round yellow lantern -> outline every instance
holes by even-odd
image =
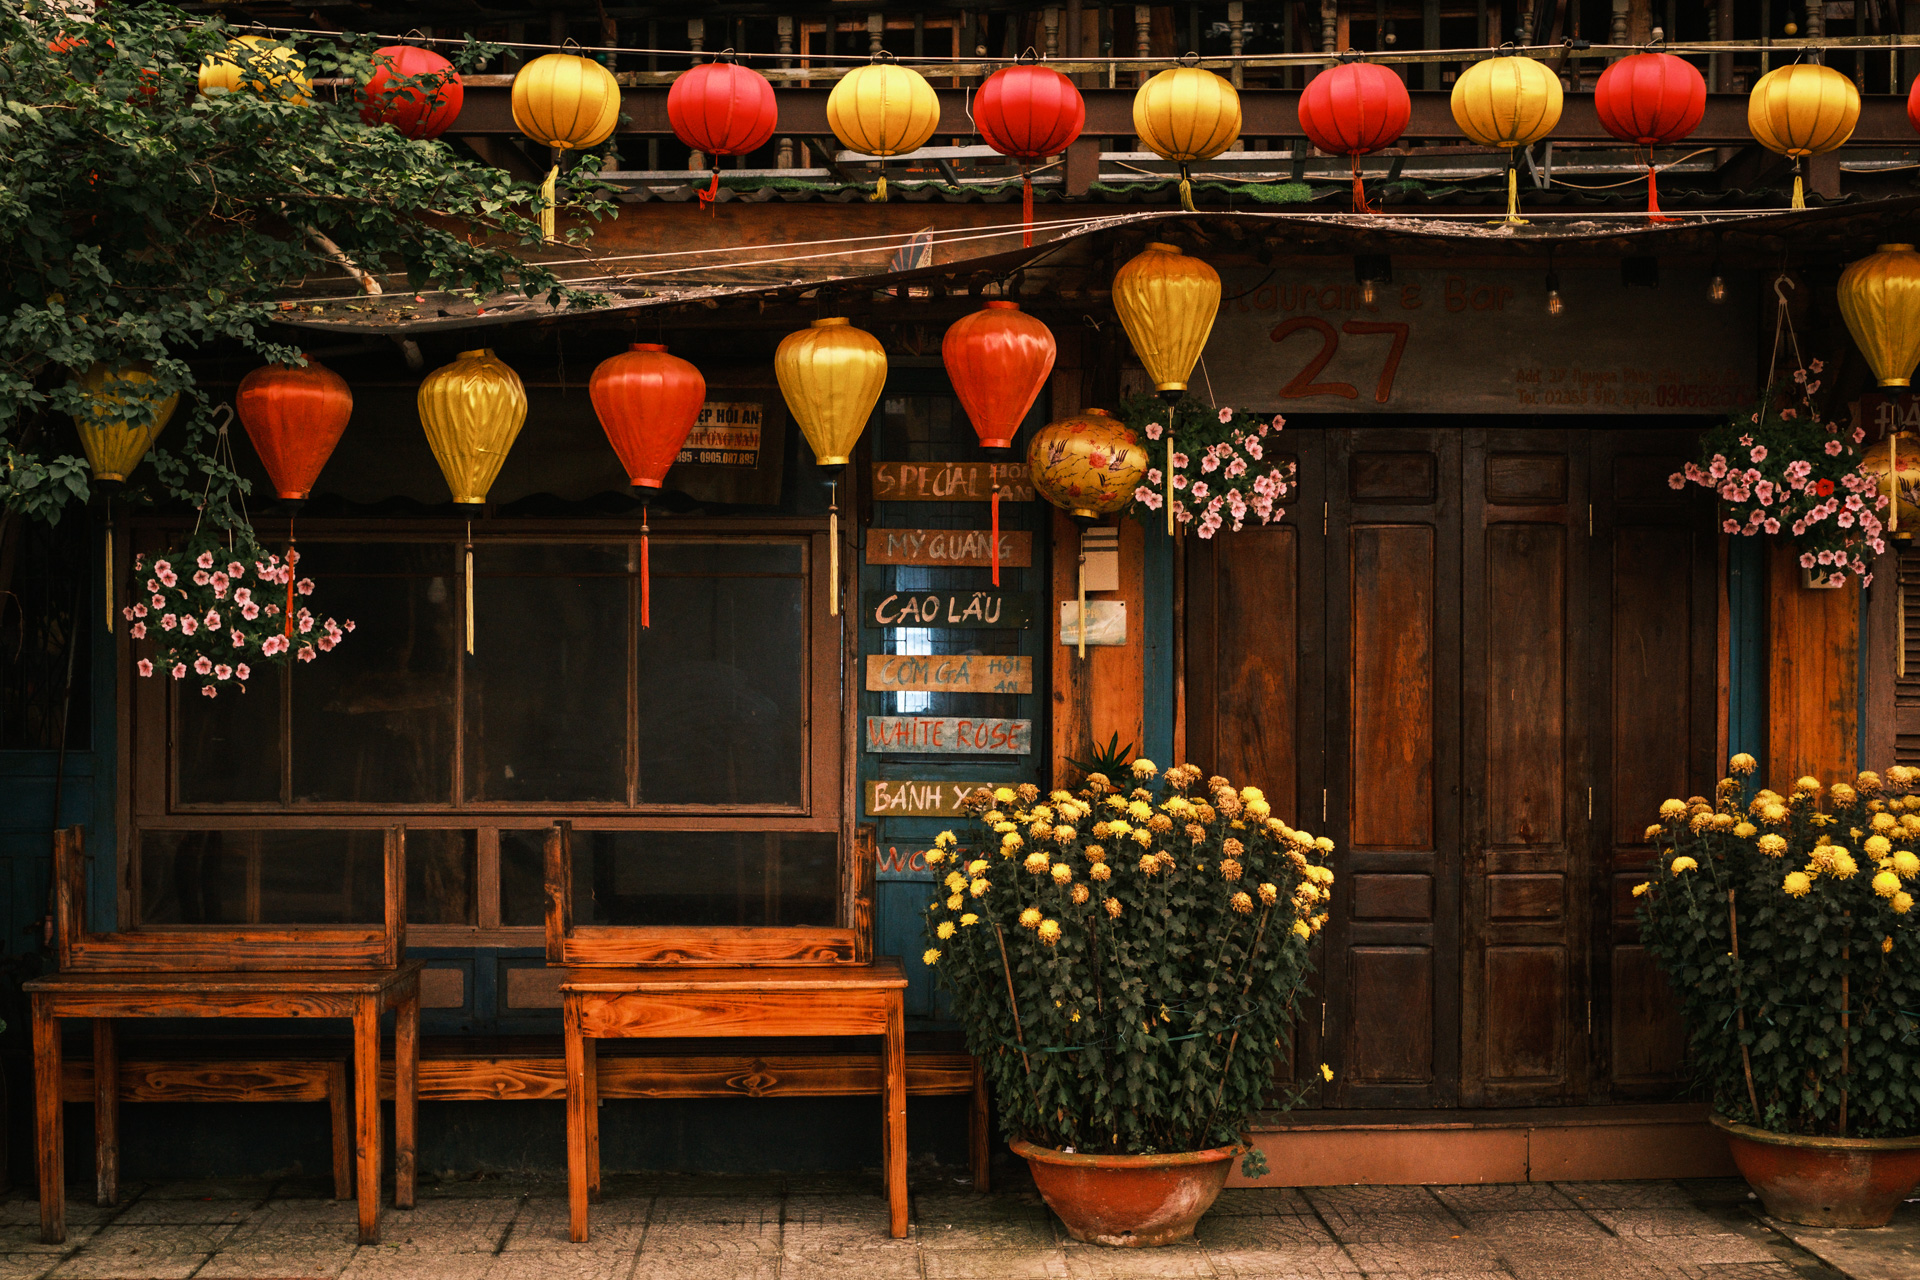
[[[1230,148],[1242,130],[1242,112],[1238,96],[1230,81],[1202,68],[1183,66],[1160,71],[1137,89],[1133,103],[1133,127],[1143,143],[1163,159],[1180,165],[1179,190],[1183,209],[1193,210],[1188,163],[1215,157]]]
[[[1920,526],[1920,438],[1908,432],[1894,432],[1867,450],[1860,464],[1863,470],[1878,477],[1879,493],[1891,500],[1883,522],[1887,531],[1894,538],[1909,540]]]
[[[1793,209],[1805,208],[1801,161],[1808,156],[1822,154],[1844,145],[1853,132],[1861,110],[1860,94],[1850,78],[1833,68],[1812,64],[1793,64],[1770,71],[1756,82],[1749,96],[1748,119],[1750,134],[1763,146],[1794,161]]]
[[[134,361],[114,369],[99,361],[73,379],[73,384],[89,398],[85,408],[72,416],[96,484],[109,488],[120,485],[142,460],[174,412],[178,402],[178,392],[161,398],[150,362]]]
[[[417,391],[417,407],[430,447],[449,485],[454,503],[471,506],[482,505],[527,417],[526,392],[519,376],[489,349],[462,351],[454,361],[428,374]],[[473,556],[470,535],[465,547],[466,611],[466,652],[474,652]]]
[[[618,122],[621,105],[620,87],[612,73],[601,63],[575,54],[553,53],[534,59],[519,70],[511,86],[511,110],[515,127],[532,140],[562,152],[595,147],[611,136]],[[541,229],[548,242],[555,238],[555,197],[561,157],[557,157],[542,187]]]
[[[1218,311],[1222,288],[1219,274],[1204,261],[1186,255],[1175,245],[1154,242],[1118,269],[1112,284],[1113,302],[1132,345],[1170,410],[1185,394],[1190,376],[1208,339]],[[1175,530],[1171,487],[1172,476],[1173,431],[1166,433],[1168,460],[1165,468],[1167,528],[1170,536]]]
[[[1562,112],[1563,90],[1558,76],[1542,62],[1519,56],[1496,56],[1473,64],[1457,78],[1449,101],[1456,124],[1471,141],[1486,147],[1509,151],[1507,223],[1519,225],[1517,169],[1513,152],[1545,138],[1557,125]]]
[[[262,94],[270,93],[301,104],[311,101],[311,82],[305,74],[305,64],[292,47],[265,36],[245,35],[229,42],[225,51],[212,55],[202,65],[198,74],[198,90],[207,97],[236,92],[243,89]]]
[[[1920,361],[1920,255],[1911,244],[1897,243],[1879,245],[1875,253],[1849,265],[1840,276],[1837,292],[1841,313],[1850,331],[1883,387],[1909,387],[1913,370]]]
[[[939,121],[939,103],[933,88],[919,72],[890,61],[892,55],[881,53],[872,64],[852,70],[835,84],[827,103],[827,121],[835,136],[849,150],[882,159],[915,151],[929,141]],[[883,165],[873,198],[884,201],[888,197]]]
[[[1041,496],[1061,508],[1084,529],[1104,515],[1121,510],[1131,502],[1148,469],[1148,454],[1134,432],[1103,409],[1096,408],[1047,424],[1032,437],[1027,457],[1029,479]],[[1085,547],[1079,557],[1077,596],[1079,605],[1077,645],[1080,657],[1085,658],[1087,623],[1085,604]]]
[[[884,387],[889,366],[882,344],[873,335],[855,327],[843,316],[815,320],[810,328],[789,334],[777,347],[774,359],[776,377],[784,399],[819,463],[832,474],[829,516],[830,582],[830,613],[837,615],[840,595],[837,474],[850,460],[851,451],[865,427]]]

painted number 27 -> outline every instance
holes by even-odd
[[[1279,390],[1282,398],[1302,398],[1330,395],[1355,400],[1359,393],[1352,384],[1344,382],[1314,382],[1337,353],[1340,332],[1353,336],[1390,335],[1391,341],[1373,395],[1377,403],[1387,404],[1411,329],[1407,322],[1382,322],[1347,320],[1337,332],[1331,323],[1318,317],[1302,316],[1288,319],[1275,326],[1269,337],[1278,345],[1295,333],[1304,330],[1317,333],[1321,340],[1320,349],[1293,378]]]

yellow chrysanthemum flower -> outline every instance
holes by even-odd
[[[1850,853],[1842,848],[1834,848],[1831,858],[1830,873],[1838,879],[1850,879],[1859,871],[1858,864]]]
[[[1084,905],[1091,897],[1090,891],[1085,884],[1074,884],[1070,895],[1072,902],[1076,905]]]
[[[1892,843],[1885,836],[1876,834],[1867,838],[1863,844],[1863,851],[1868,855],[1876,859],[1886,857],[1892,850]]]
[[[1675,819],[1685,816],[1688,810],[1687,805],[1682,801],[1676,798],[1671,798],[1661,803],[1659,811],[1662,818]]]
[[[1002,848],[1010,852],[1021,848],[1024,842],[1017,832],[1008,832],[1002,836]]]
[[[1135,843],[1143,847],[1150,845],[1153,841],[1153,833],[1144,827],[1131,831],[1131,837]]]
[[[1137,864],[1137,868],[1142,874],[1150,876],[1155,874],[1159,868],[1159,863],[1152,854],[1143,854]]]
[[[1801,870],[1787,873],[1782,885],[1784,891],[1789,895],[1797,898],[1806,896],[1812,886],[1812,879]]]
[[[1920,857],[1907,850],[1898,850],[1893,853],[1891,861],[1892,870],[1904,879],[1912,878],[1916,875],[1920,875]]]
[[[1643,896],[1651,887],[1650,882],[1643,882],[1631,888],[1632,896],[1637,897]]]
[[[941,957],[941,951],[933,948],[929,948],[923,954],[922,958],[923,964],[930,967],[935,965]]]
[[[1153,815],[1152,807],[1144,801],[1134,800],[1127,805],[1127,813],[1135,822],[1148,822]]]
[[[957,910],[964,904],[964,899],[961,894],[956,892],[946,900],[946,905],[949,910]]]
[[[1018,799],[1012,788],[1000,787],[994,790],[993,797],[996,802],[1002,804],[1012,804]]]
[[[944,882],[949,891],[957,892],[965,886],[968,879],[957,871],[949,874]]]
[[[1697,860],[1689,856],[1682,855],[1673,859],[1670,865],[1670,870],[1676,874],[1692,871],[1698,868]]]
[[[1728,830],[1734,828],[1735,820],[1731,815],[1723,813],[1712,814],[1710,821],[1713,828],[1717,830]]]
[[[1125,820],[1115,818],[1108,823],[1110,835],[1124,835],[1133,830],[1132,825]]]
[[[1072,881],[1073,872],[1070,866],[1064,863],[1054,863],[1050,869],[1050,875],[1056,885],[1064,885]]]
[[[1335,1076],[1331,1066],[1323,1062],[1320,1067],[1320,1072],[1324,1082],[1331,1082]]]
[[[954,831],[948,830],[940,833],[935,837],[935,847],[943,849],[951,848],[958,842]]]
[[[1892,908],[1896,913],[1904,915],[1910,911],[1913,905],[1913,897],[1908,893],[1903,891],[1894,895],[1891,904]]]
[[[936,927],[936,936],[941,939],[944,940],[952,937],[955,931],[955,926],[953,922],[949,921],[943,921]]]
[[[1023,910],[1017,919],[1020,926],[1028,928],[1037,927],[1043,918],[1042,913],[1038,908],[1030,907]]]
[[[1053,827],[1052,835],[1056,842],[1064,844],[1074,840],[1077,836],[1077,829],[1071,826],[1063,824]]]
[[[1787,842],[1784,837],[1777,834],[1770,833],[1760,837],[1757,843],[1759,851],[1771,857],[1778,857],[1783,855],[1787,848]]]
[[[1105,862],[1095,862],[1089,869],[1089,877],[1096,881],[1108,881],[1111,876],[1111,868]]]
[[[1124,811],[1129,803],[1125,796],[1115,793],[1106,797],[1105,803],[1108,808],[1117,811]]]
[[[1269,906],[1274,905],[1278,899],[1278,891],[1277,886],[1271,883],[1261,883],[1258,887],[1258,895],[1262,903]]]
[[[990,864],[984,859],[975,859],[967,865],[968,876],[978,876],[987,872],[990,868]]]
[[[1298,936],[1304,939],[1310,937],[1312,932],[1311,928],[1305,920],[1296,920],[1292,927],[1294,933]]]
[[[1853,787],[1843,782],[1834,783],[1829,793],[1833,803],[1841,806],[1852,805],[1857,799],[1857,793]]]
[[[1321,836],[1315,839],[1314,847],[1323,854],[1332,853],[1335,849],[1335,843],[1328,837]],[[1328,872],[1329,880],[1332,872]]]
[[[1037,930],[1040,941],[1045,945],[1051,946],[1057,943],[1061,936],[1062,932],[1061,926],[1057,921],[1049,919],[1041,922]]]
[[[1761,814],[1763,821],[1770,825],[1782,825],[1790,818],[1790,812],[1785,806],[1775,803],[1764,807]]]
[[[1880,871],[1872,878],[1871,887],[1878,896],[1890,899],[1897,893],[1901,891],[1901,882],[1899,877],[1890,871]]]
[[[1230,898],[1230,905],[1233,911],[1240,914],[1251,914],[1254,908],[1253,898],[1245,892],[1237,892]]]
[[[1123,908],[1119,898],[1107,898],[1104,902],[1105,909],[1110,918],[1117,919],[1122,913]]]
[[[992,829],[995,833],[1004,834],[1012,833],[1016,831],[1016,827],[1013,822],[1003,820],[994,824]]]
[[[1822,786],[1817,779],[1810,776],[1802,776],[1794,783],[1794,791],[1798,793],[1817,793]]]
[[[1742,752],[1730,757],[1728,765],[1730,771],[1737,774],[1746,775],[1753,773],[1757,767],[1757,760],[1750,754]]]
[[[1049,868],[1051,860],[1048,854],[1043,851],[1034,851],[1025,858],[1023,866],[1026,871],[1033,874],[1044,874]]]
[[[1658,838],[1664,832],[1664,827],[1659,824],[1652,824],[1647,827],[1643,833],[1643,838],[1648,841],[1652,841]]]
[[[979,918],[977,914],[973,913],[965,913],[960,918],[960,925],[963,927],[969,927],[978,923]]]
[[[1132,772],[1136,778],[1152,778],[1158,771],[1157,766],[1150,760],[1145,758],[1135,759],[1132,765]]]
[[[1733,834],[1738,838],[1743,840],[1753,838],[1758,829],[1752,823],[1741,821],[1733,826]]]
[[[988,880],[984,878],[976,878],[969,884],[969,893],[976,898],[980,897],[987,893],[991,887]]]

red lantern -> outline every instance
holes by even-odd
[[[1056,341],[1043,321],[1022,312],[1016,302],[991,299],[982,310],[961,317],[947,330],[942,347],[943,363],[984,449],[1007,449],[1052,371],[1056,356]],[[992,498],[992,568],[994,585],[999,586],[999,477],[996,465]]]
[[[669,91],[667,107],[670,126],[677,137],[689,147],[712,157],[749,154],[765,145],[777,128],[777,104],[772,87],[763,76],[724,58],[693,67],[676,78]],[[717,197],[719,169],[715,163],[708,191],[702,194],[702,202],[710,204]]]
[[[360,92],[362,121],[370,125],[388,124],[407,138],[419,140],[437,138],[449,128],[461,112],[464,95],[463,81],[449,60],[429,50],[404,44],[380,48],[374,53],[375,73]]]
[[[705,379],[691,363],[668,354],[664,344],[633,344],[628,351],[604,360],[593,372],[589,385],[590,399],[605,431],[640,495],[643,519],[641,534],[641,626],[650,627],[650,580],[646,508],[653,491],[658,491],[704,406],[706,391]]]
[[[281,500],[297,504],[306,499],[349,422],[353,400],[349,385],[337,373],[309,359],[305,366],[269,365],[253,370],[243,377],[236,392],[236,410]]]
[[[1411,105],[1406,85],[1392,69],[1370,63],[1352,62],[1325,69],[1309,81],[1299,101],[1298,116],[1302,132],[1321,152],[1351,157],[1354,212],[1369,212],[1358,162],[1359,157],[1396,143],[1409,122]]]
[[[1030,246],[1033,217],[1032,182],[1026,165],[1060,153],[1079,137],[1087,118],[1084,99],[1070,78],[1046,66],[1024,64],[1003,68],[987,78],[976,91],[972,105],[973,119],[982,138],[996,152],[1023,161],[1023,245]]]
[[[1602,126],[1618,140],[1642,147],[1673,145],[1688,136],[1700,123],[1705,110],[1706,84],[1700,71],[1682,58],[1667,53],[1641,53],[1622,58],[1605,68],[1594,89],[1594,105]],[[1666,221],[1658,215],[1656,171],[1648,154],[1648,210],[1651,221]]]
[[[1907,104],[1907,115],[1911,125],[1920,132],[1920,79],[1916,79],[1914,86],[1910,89]]]

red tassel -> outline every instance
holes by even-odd
[[[1651,161],[1648,166],[1648,210],[1650,222],[1662,223],[1676,220],[1662,215],[1658,204],[1657,193],[1657,181],[1656,170]]]
[[[1000,488],[996,477],[991,497],[991,550],[992,582],[995,587],[1001,586],[999,548],[1000,526],[999,518]]]
[[[1351,158],[1353,212],[1357,214],[1376,212],[1367,202],[1362,175],[1359,164],[1359,156],[1356,152]]]
[[[719,170],[716,165],[711,171],[710,183],[707,190],[697,194],[702,204],[706,206],[711,217],[715,215],[715,205],[717,201],[719,174]]]
[[[640,576],[640,624],[643,629],[650,629],[650,571],[648,527],[644,515],[640,544],[639,572]]]
[[[1032,230],[1034,219],[1034,207],[1033,186],[1030,173],[1023,165],[1022,178],[1023,183],[1022,204],[1023,236],[1023,247],[1032,247]]]

